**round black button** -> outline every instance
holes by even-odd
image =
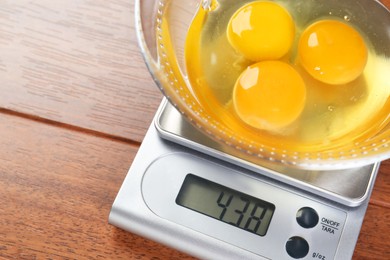
[[[311,228],[315,227],[318,223],[319,221],[319,217],[316,211],[313,209],[309,207],[304,207],[297,211],[296,217],[298,224],[304,228]]]
[[[289,239],[286,244],[286,250],[289,255],[293,258],[297,259],[305,257],[308,254],[309,250],[309,245],[305,239],[301,237],[295,236]]]

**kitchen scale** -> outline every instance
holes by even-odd
[[[379,163],[357,168],[342,170],[320,171],[303,170],[272,165],[260,164],[252,157],[248,157],[217,143],[205,136],[188,123],[174,107],[164,99],[117,196],[110,212],[109,223],[121,228],[202,259],[351,259],[369,201],[370,196],[379,167]]]

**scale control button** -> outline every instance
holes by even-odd
[[[296,215],[296,219],[299,225],[303,227],[304,228],[311,228],[315,227],[318,223],[319,221],[319,217],[317,213],[313,208],[308,207],[304,207],[299,210],[298,211]]]
[[[307,241],[303,238],[298,236],[294,236],[289,239],[286,244],[286,250],[289,255],[293,258],[297,259],[305,257],[308,254],[309,250],[309,245]]]

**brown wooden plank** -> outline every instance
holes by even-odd
[[[94,130],[138,141],[142,140],[144,134],[162,97],[147,71],[136,41],[134,23],[134,1],[118,0],[95,1],[81,0],[22,0],[3,2],[0,7],[0,49],[2,54],[0,60],[0,107]],[[382,0],[386,5],[390,6],[390,0]]]
[[[0,58],[0,107],[90,129],[139,141],[142,139],[162,96],[149,75],[137,44],[135,35],[133,1],[119,0],[92,1],[84,0],[71,0],[67,1],[55,0],[21,0],[19,1],[3,1],[0,6],[0,50],[2,54]]]
[[[154,258],[185,259],[186,256],[153,242],[116,228],[108,224],[108,215],[113,201],[138,148],[127,143],[94,136],[9,115],[0,114],[0,196],[1,200],[0,213],[0,259],[150,259]]]
[[[379,206],[387,207],[390,211],[390,160],[385,160],[387,161],[382,162],[377,177],[375,184],[375,185],[371,198],[371,203],[377,205],[381,205]]]
[[[10,115],[0,114],[0,196],[1,200],[0,215],[0,258],[13,259],[45,259],[49,258],[88,259],[147,259],[156,258],[185,259],[189,257],[153,242],[116,228],[107,223],[107,217],[112,203],[136,152],[137,147],[123,142],[90,135]],[[370,256],[379,257],[389,253],[390,241],[386,239],[389,231],[390,209],[370,204],[357,247],[355,260]]]
[[[353,259],[357,260],[364,259],[384,259],[382,260],[389,259],[390,253],[390,242],[389,238],[390,224],[390,209],[374,205],[370,205],[367,211],[366,215],[356,247],[355,252]]]

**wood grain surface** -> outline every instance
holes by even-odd
[[[191,259],[191,257],[108,224],[108,216],[110,208],[160,102],[162,95],[154,84],[145,66],[136,42],[134,27],[134,1],[117,0],[0,0],[0,234],[0,259]],[[382,163],[353,259],[390,259],[390,160]],[[385,0],[385,4],[390,6],[390,0]]]
[[[137,44],[134,30],[133,1],[115,0],[69,0],[65,1],[55,0],[25,0],[7,1],[1,0],[0,5],[0,48],[1,52],[0,71],[1,85],[0,106],[12,110],[125,138],[140,141],[153,116],[162,96],[155,86],[145,66]]]

